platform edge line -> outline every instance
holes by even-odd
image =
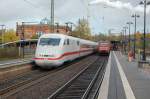
[[[114,51],[113,53],[114,55],[116,60],[118,69],[120,74],[123,86],[125,93],[127,99],[136,99],[131,87],[125,74],[123,70],[122,66],[119,61]]]

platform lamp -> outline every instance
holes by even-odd
[[[143,46],[143,55],[142,60],[145,61],[146,61],[146,56],[145,52],[146,46],[146,39],[145,41],[146,37],[146,11],[147,5],[150,5],[150,1],[147,2],[147,0],[143,0],[145,1],[141,1],[140,4],[140,5],[144,5],[144,33]]]
[[[124,30],[121,30],[120,34],[121,32],[120,36],[121,35],[120,39],[122,48],[122,52],[124,49]]]
[[[129,26],[128,30],[129,28],[129,50],[130,52],[131,44],[131,25],[134,23],[130,22],[127,22],[127,23]]]
[[[127,44],[126,37],[126,32],[128,28],[126,25],[124,28],[123,26],[124,32],[124,37],[125,41],[124,39],[125,45],[125,54],[126,52],[126,42]]]
[[[134,58],[135,60],[136,47],[136,35],[137,29],[136,31],[137,25],[137,18],[141,17],[140,16],[136,14],[134,14],[133,13],[132,18],[134,18],[135,24],[134,22],[135,27],[134,36]]]

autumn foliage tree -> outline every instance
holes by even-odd
[[[71,34],[72,36],[81,38],[91,40],[92,39],[91,32],[89,25],[89,22],[85,19],[79,19],[78,23],[75,29]]]
[[[19,40],[19,38],[20,37],[16,36],[16,34],[15,30],[11,29],[7,30],[6,31],[3,35],[4,43],[11,42]]]

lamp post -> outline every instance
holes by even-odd
[[[124,39],[125,44],[124,46],[125,50],[124,48],[126,54],[126,42],[127,44],[126,37],[126,32],[128,28],[129,27],[124,26],[126,27],[123,27],[124,31],[124,37],[125,41]]]
[[[146,46],[146,39],[145,41],[146,37],[146,11],[147,5],[150,5],[150,0],[148,3],[147,0],[143,0],[145,1],[141,1],[140,4],[140,5],[144,5],[144,33],[143,46],[143,55],[142,60],[145,61],[146,61],[146,56],[145,52]]]
[[[134,14],[133,13],[132,18],[134,18],[135,24],[134,22],[135,27],[134,36],[134,60],[135,58],[136,46],[136,35],[137,29],[136,31],[137,23],[137,18],[141,17],[140,16],[136,14]]]
[[[129,40],[128,38],[129,44],[129,50],[130,52],[131,44],[131,30],[130,32],[131,28],[130,30],[131,24],[134,24],[131,22],[127,22],[127,23],[129,26],[128,30],[129,28]]]
[[[50,29],[52,29],[51,33],[52,32],[53,34],[54,30],[54,7],[55,9],[54,4],[54,0],[51,0],[51,24]]]
[[[124,30],[121,30],[121,35],[120,33],[121,37],[120,36],[121,41],[122,51],[123,53],[124,47]]]

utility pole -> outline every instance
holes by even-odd
[[[22,22],[22,36],[21,40],[22,50],[22,58],[24,58],[24,45],[25,35],[24,31],[25,33],[24,28],[24,23],[26,22]]]
[[[71,28],[71,33],[72,31],[73,23],[69,23],[71,24],[70,30]]]
[[[5,25],[0,25],[1,27],[1,34],[2,38],[1,42],[3,45],[4,41],[4,37],[5,29],[4,30]]]
[[[127,23],[129,26],[129,50],[130,52],[131,44],[131,30],[130,32],[131,29],[130,28],[131,24],[134,24],[131,22],[127,22]]]
[[[124,31],[124,37],[125,41],[124,39],[125,45],[124,46],[125,50],[124,48],[126,54],[126,45],[127,43],[126,38],[127,40],[126,36],[126,32],[128,28],[129,27],[124,26],[126,27],[123,27]]]
[[[50,30],[51,28],[53,34],[54,31],[54,27],[55,29],[54,24],[54,0],[51,0],[51,17]]]
[[[137,18],[141,17],[140,16],[136,14],[134,14],[133,13],[132,18],[134,18],[135,22],[134,25],[135,25],[134,38],[134,58],[135,60],[136,47],[136,35],[137,29],[136,31],[137,23]]]
[[[145,0],[144,3],[144,39],[143,44],[144,42],[143,47],[143,59],[145,62],[146,58],[145,52],[146,48],[146,39],[145,41],[146,37],[146,13],[147,1]]]
[[[79,24],[78,22],[79,26],[79,31],[80,35],[79,33],[81,39],[81,20],[79,18]]]

